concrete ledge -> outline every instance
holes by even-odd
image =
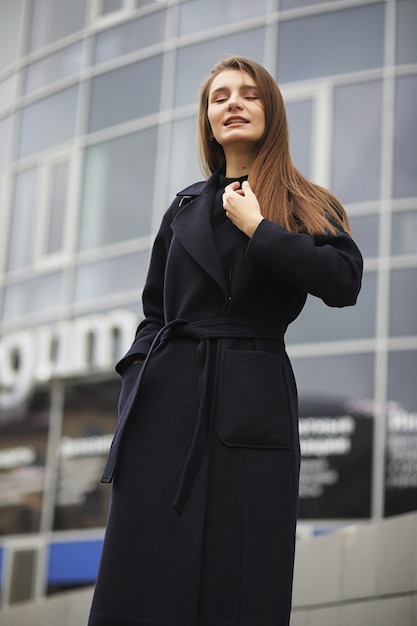
[[[68,592],[45,598],[41,600],[11,607],[0,612],[0,622],[1,626],[86,626],[93,592],[92,587],[75,592]]]
[[[326,535],[301,539],[297,543],[295,569],[292,626],[395,626],[417,626],[417,513],[412,513],[377,522],[352,525]]]
[[[380,522],[352,525],[324,535],[298,539],[297,543],[295,569],[293,607],[291,626],[417,626],[417,512],[387,519]],[[39,601],[4,609],[0,614],[0,626],[86,626],[92,595],[92,587],[75,592],[62,593]]]

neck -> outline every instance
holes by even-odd
[[[236,153],[234,150],[232,154],[225,152],[225,156],[226,166],[225,176],[228,178],[235,178],[243,176],[248,175],[255,156],[254,154],[241,152]]]

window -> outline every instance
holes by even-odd
[[[417,255],[417,211],[410,211],[395,213],[392,218],[393,230],[392,251],[393,255]]]
[[[180,4],[179,32],[180,36],[229,24],[233,24],[241,20],[247,20],[255,17],[264,14],[266,9],[266,0],[258,0],[254,3],[253,0],[230,0],[226,2],[223,0],[192,0],[187,2]]]
[[[9,77],[1,82],[0,83],[0,111],[4,110],[13,103],[16,82],[17,74],[14,74]]]
[[[14,320],[19,317],[26,316],[31,316],[37,313],[46,311],[58,307],[62,302],[62,273],[55,272],[34,279],[6,287],[4,291],[3,319],[8,320]]]
[[[9,159],[9,153],[11,133],[12,115],[0,120],[0,169],[5,167]]]
[[[156,151],[156,128],[152,128],[128,135],[90,147],[87,152],[86,161],[84,187],[81,212],[80,249],[85,250],[149,235],[151,230],[152,206]]]
[[[374,377],[374,354],[342,354],[334,356],[317,356],[309,358],[291,358],[301,398],[307,395],[319,398],[334,398],[343,399],[348,398],[356,400],[373,399]]]
[[[31,26],[29,49],[33,51],[56,41],[64,37],[80,30],[84,27],[86,7],[87,3],[83,0],[72,0],[69,2],[66,0],[32,0],[32,14],[30,22]]]
[[[36,220],[37,198],[37,168],[32,168],[18,174],[15,179],[14,199],[12,207],[9,237],[8,262],[8,270],[10,271],[23,268],[29,266],[32,261],[35,242],[33,236]]]
[[[417,63],[417,47],[416,43],[417,21],[417,3],[413,0],[397,0],[397,32],[396,36],[397,50],[397,64]]]
[[[385,4],[379,3],[365,6],[306,17],[281,22],[279,27],[278,48],[278,78],[281,83],[307,79],[317,77],[375,68],[383,66],[384,14]]]
[[[389,355],[388,384],[388,405],[386,469],[385,515],[396,515],[411,511],[415,511],[417,498],[416,454],[417,440],[416,418],[417,412],[417,388],[415,382],[415,374],[417,370],[417,351],[408,351],[406,352],[394,352]]]
[[[286,102],[286,109],[289,129],[291,156],[295,165],[306,177],[311,178],[312,174],[311,159],[312,161],[312,134],[313,112],[313,102],[310,98],[309,100],[294,101]]]
[[[58,467],[53,530],[70,530],[86,528],[105,526],[110,494],[108,489],[99,482],[106,460],[109,446],[117,419],[116,411],[119,386],[118,380],[107,380],[100,382],[92,382],[66,385],[62,433],[62,437],[58,451]],[[81,570],[86,567],[83,563]]]
[[[307,7],[314,5],[326,4],[331,2],[333,4],[335,0],[280,0],[280,10],[291,10],[296,8]],[[344,0],[337,0],[340,1]]]
[[[171,147],[169,173],[167,204],[171,202],[177,192],[198,180],[202,180],[203,176],[199,166],[199,158],[197,152],[197,117],[193,117],[175,121],[173,124],[171,136]]]
[[[132,64],[96,77],[93,81],[92,86],[89,131],[91,132],[158,112],[159,108],[162,66],[162,56],[156,56],[146,60]]]
[[[118,57],[162,42],[164,38],[165,28],[165,12],[157,11],[133,21],[130,21],[97,34],[95,39],[94,58],[94,63],[99,64]]]
[[[7,390],[2,389],[0,395],[0,455],[6,459],[13,459],[15,463],[3,464],[1,474],[0,506],[2,522],[0,526],[0,535],[32,534],[40,532],[41,515],[46,473],[45,461],[47,457],[50,403],[50,394],[44,391],[37,393],[16,412],[13,421],[3,411],[3,407],[13,406],[22,391],[18,387],[26,387],[31,365],[29,353],[22,355],[22,347],[10,340],[7,348],[2,337],[3,346],[9,352],[17,350],[22,359],[20,371],[14,371]]]
[[[20,144],[19,154],[21,158],[31,155],[61,143],[66,142],[74,137],[75,131],[78,91],[78,87],[74,86],[25,107],[22,112]]]
[[[101,0],[101,15],[105,15],[109,13],[117,11],[123,8],[123,0]]]
[[[137,292],[139,297],[144,285],[149,259],[149,250],[88,264],[78,267],[76,274],[74,300],[78,303],[88,302],[97,298],[105,298],[108,303],[109,296],[113,296],[124,292],[133,291]]]
[[[201,85],[215,64],[220,60],[232,54],[245,56],[261,63],[263,62],[264,50],[265,30],[261,28],[197,44],[186,47],[178,50],[175,100],[175,106],[189,105],[198,102],[199,90]]]
[[[29,93],[39,88],[80,72],[81,64],[82,47],[81,43],[77,43],[30,65],[26,68],[25,93]]]
[[[5,254],[6,252],[5,247],[8,239],[5,225],[7,218],[5,209],[6,205],[5,198],[5,186],[4,181],[0,175],[0,277],[4,270]],[[0,293],[1,295],[1,288]]]
[[[393,270],[391,276],[391,295],[390,299],[391,307],[391,316],[390,333],[394,336],[400,336],[417,335],[417,291],[416,287],[417,283],[417,268],[408,268],[406,269]]]
[[[28,267],[50,256],[64,251],[65,245],[68,201],[70,197],[70,160],[62,157],[58,160],[45,161],[35,168],[28,169],[19,173],[15,178],[15,188],[10,220],[8,260],[8,270],[12,271]]]
[[[379,240],[379,216],[375,215],[365,215],[363,216],[355,216],[350,218],[351,227],[354,241],[358,246],[362,254],[366,258],[375,258],[378,256]]]
[[[309,295],[304,309],[298,318],[290,325],[286,335],[287,343],[309,343],[346,340],[350,339],[374,337],[375,333],[376,299],[376,273],[364,273],[362,290],[359,295],[357,303],[354,307],[335,308],[326,306],[321,300]]]
[[[43,252],[47,255],[50,255],[62,251],[64,247],[65,233],[65,226],[66,212],[69,194],[69,162],[66,160],[51,165],[49,173],[49,185],[48,194],[46,200],[46,216],[44,232]]]
[[[417,412],[417,389],[415,376],[417,371],[417,351],[409,350],[411,351],[393,352],[389,355],[389,368],[388,397],[389,401],[397,403],[407,411]]]
[[[0,4],[0,71],[16,61],[18,54],[18,49],[21,17],[22,17],[23,0],[3,0]]]
[[[141,8],[148,5],[153,4],[163,3],[165,4],[167,0],[136,0],[135,2],[136,8]]]
[[[331,186],[332,191],[345,203],[374,200],[379,199],[382,120],[382,86],[380,81],[340,87],[335,90],[334,111],[333,156],[333,168]]]
[[[395,118],[394,159],[394,193],[395,197],[408,197],[417,195],[417,152],[416,148],[417,142],[417,126],[415,118],[415,102],[417,102],[417,76],[405,76],[397,79]]]

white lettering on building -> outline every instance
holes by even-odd
[[[300,440],[301,451],[303,456],[313,456],[346,455],[350,453],[352,447],[351,438],[355,430],[355,420],[349,415],[342,415],[344,416],[332,417],[300,418],[299,422]]]
[[[0,342],[0,408],[7,409],[17,406],[28,397],[36,385],[51,381],[53,379],[80,376],[90,373],[111,371],[115,363],[130,348],[137,324],[137,318],[131,311],[119,309],[106,314],[96,314],[5,335]]]
[[[33,447],[25,446],[19,446],[12,448],[4,449],[0,451],[0,470],[10,469],[21,466],[28,466],[32,464],[36,457],[36,452]]]
[[[80,438],[62,437],[59,447],[59,454],[61,458],[68,459],[79,457],[87,457],[105,455],[108,453],[113,437],[113,435],[100,435]]]

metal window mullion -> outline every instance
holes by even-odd
[[[376,334],[377,342],[375,356],[375,385],[374,392],[376,412],[375,416],[372,502],[372,517],[379,520],[384,516],[385,496],[385,460],[387,433],[387,414],[388,392],[390,301],[390,290],[391,268],[390,256],[392,221],[393,170],[394,121],[395,77],[393,69],[395,64],[395,40],[396,20],[395,1],[388,0],[386,8],[384,76],[383,81],[381,166],[380,196],[381,201],[376,311]]]

